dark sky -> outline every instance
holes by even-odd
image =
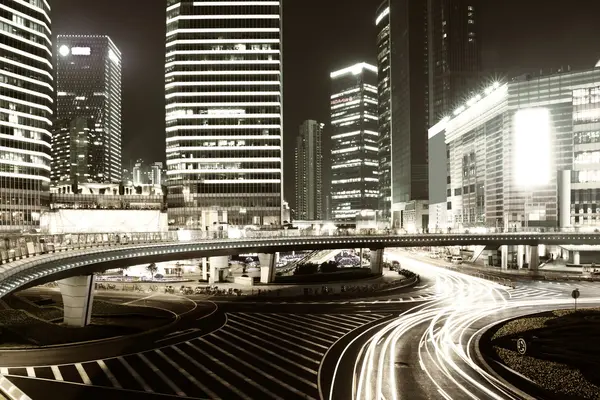
[[[165,0],[51,0],[54,33],[109,34],[123,53],[123,161],[127,168],[129,161],[142,158],[149,162],[163,160],[165,156],[164,111],[164,70]],[[299,124],[305,119],[315,119],[328,123],[329,72],[362,60],[374,62],[375,52],[374,22],[376,9],[381,0],[284,0],[284,145],[286,199],[293,200],[293,147]],[[484,68],[499,75],[516,73],[525,70],[571,65],[574,69],[591,68],[600,57],[600,25],[597,20],[600,13],[600,1],[596,0],[500,0],[496,1],[480,0],[484,5],[480,12],[479,21],[482,27],[483,55]]]

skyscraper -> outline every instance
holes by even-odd
[[[464,103],[468,96],[481,85],[481,43],[479,35],[479,0],[430,0],[429,19],[429,41],[430,69],[429,73],[430,83],[430,125],[434,124],[443,118],[451,114],[460,104]]]
[[[119,182],[122,176],[121,133],[121,53],[109,37],[104,35],[57,35],[56,78],[57,100],[57,127],[54,132],[53,143],[52,179],[58,182],[67,182],[76,180],[80,183],[87,182]]]
[[[168,0],[165,83],[166,94],[167,158],[169,217],[175,227],[205,228],[216,222],[227,222],[233,225],[262,224],[280,224],[282,209],[282,85],[281,8],[279,0],[270,0],[258,2],[239,1]]]
[[[378,54],[379,104],[380,209],[383,217],[390,217],[392,226],[410,230],[428,227],[428,128],[446,114],[473,90],[481,67],[479,45],[476,26],[476,0],[430,0],[423,2],[404,0],[385,0],[378,9],[376,17]]]
[[[332,83],[331,108],[332,142],[332,167],[331,198],[332,216],[335,221],[353,223],[357,215],[363,210],[376,210],[378,201],[378,158],[377,105],[377,68],[367,63],[361,63],[330,73]]]
[[[322,140],[323,124],[313,120],[308,120],[301,123],[299,136],[297,137],[295,153],[295,172],[296,180],[295,184],[296,206],[296,218],[303,220],[320,220],[324,218],[323,207],[322,164]]]
[[[1,4],[0,43],[0,231],[28,231],[39,226],[40,213],[48,208],[51,154],[51,122],[53,107],[52,55],[50,7],[47,1],[24,2],[13,0],[3,0]]]

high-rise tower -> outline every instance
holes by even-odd
[[[121,97],[121,53],[110,38],[104,35],[57,35],[56,77],[57,99],[57,125],[54,131],[53,148],[52,179],[57,182],[120,182],[122,175]]]
[[[361,63],[330,73],[332,83],[331,108],[332,143],[331,202],[333,220],[341,222],[354,223],[357,215],[364,210],[376,211],[379,192],[378,170],[377,93],[377,68],[367,63]]]
[[[167,176],[169,217],[174,227],[203,228],[218,222],[227,222],[232,225],[265,224],[280,224],[282,208],[282,101],[281,5],[279,0],[246,1],[168,0],[165,74],[167,143]]]
[[[308,120],[303,122],[300,128],[300,133],[297,138],[295,152],[295,170],[296,180],[295,184],[296,206],[296,218],[302,220],[320,220],[324,218],[323,207],[322,160],[322,136],[324,124],[318,122],[313,120]]]
[[[0,5],[1,26],[0,31],[0,231],[29,231],[39,226],[40,213],[48,208],[51,159],[51,133],[53,105],[52,50],[50,22],[50,6],[46,0],[27,2],[12,0],[3,0]]]
[[[428,129],[442,117],[452,111],[475,87],[481,66],[476,13],[478,0],[434,0],[422,1],[400,0],[386,0],[378,7],[375,23],[377,27],[378,63],[379,128],[380,194],[379,209],[385,220],[389,218],[393,227],[410,230],[428,227]]]

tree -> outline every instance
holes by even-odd
[[[148,265],[146,269],[150,272],[151,276],[152,281],[153,280],[155,275],[158,270],[158,268],[155,263],[150,263],[152,264]]]

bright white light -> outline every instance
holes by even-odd
[[[545,108],[522,109],[515,114],[515,162],[514,167],[515,183],[519,186],[529,188],[536,186],[548,184],[550,180],[550,115],[548,109]]]
[[[378,25],[384,17],[385,18],[388,14],[389,16],[390,9],[388,6],[377,18],[375,24]]]
[[[59,51],[60,55],[64,57],[68,56],[70,54],[70,50],[68,46],[64,45],[62,45],[61,47],[60,45]]]
[[[109,49],[108,55],[109,59],[110,59],[116,64],[118,64],[120,60],[116,53],[111,49]]]
[[[457,116],[460,114],[466,109],[465,106],[462,106],[458,108],[454,111],[454,115]]]
[[[367,69],[373,72],[377,72],[377,68],[375,66],[362,62],[364,63],[359,63],[349,67],[336,71],[335,71],[330,74],[330,78],[335,78],[346,74],[351,73],[355,75],[359,74],[365,69]]]
[[[88,47],[75,47],[71,48],[71,54],[76,55],[90,55],[91,53],[91,49]]]

